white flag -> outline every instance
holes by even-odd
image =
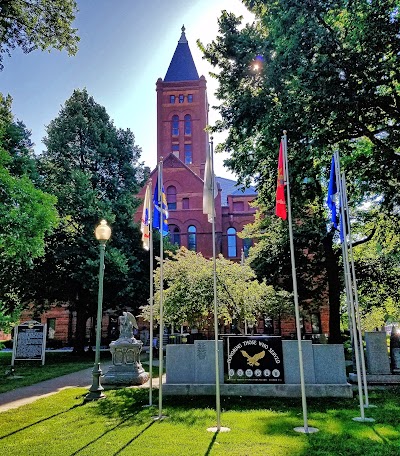
[[[212,159],[211,155],[213,151],[210,149],[207,154],[205,169],[204,179],[203,198],[203,214],[208,214],[208,222],[212,223],[213,215],[215,218],[215,207],[213,199],[217,196],[218,192],[217,185],[215,180],[213,171],[212,166]]]
[[[150,203],[151,205],[151,198],[149,185],[147,185],[143,206],[143,209],[141,223],[142,241],[144,250],[149,250],[150,244],[150,229],[149,227],[150,223],[151,209]]]

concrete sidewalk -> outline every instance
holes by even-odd
[[[87,369],[45,381],[29,386],[17,388],[14,390],[0,394],[0,413],[12,409],[17,408],[23,405],[31,403],[39,399],[55,394],[64,389],[75,387],[85,387],[90,388],[92,381],[92,367]],[[100,365],[104,375],[111,365],[111,362]],[[158,377],[152,379],[152,386],[158,389],[159,381]],[[136,387],[141,388],[149,388],[149,382]],[[148,366],[143,362],[146,372]]]

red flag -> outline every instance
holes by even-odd
[[[278,162],[278,175],[277,179],[276,200],[276,207],[275,214],[284,220],[286,220],[287,216],[285,197],[285,191],[284,187],[285,185],[284,178],[283,147],[283,141],[281,141],[280,146]]]

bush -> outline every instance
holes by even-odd
[[[12,339],[10,340],[5,340],[0,342],[0,349],[6,348],[7,349],[12,349],[13,347],[13,341]]]
[[[59,349],[63,347],[63,343],[61,340],[53,339],[48,339],[46,342],[46,349]]]

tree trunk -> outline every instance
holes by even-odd
[[[326,267],[328,283],[329,293],[329,343],[333,344],[338,343],[342,343],[342,339],[340,329],[340,286],[338,259],[333,249],[333,236],[334,232],[329,232],[323,242],[326,261]]]
[[[78,355],[82,355],[85,353],[86,335],[86,324],[88,316],[84,310],[77,307],[76,324],[73,353]]]

